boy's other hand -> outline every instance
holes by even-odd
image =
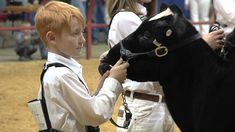
[[[129,63],[127,62],[125,62],[120,58],[112,68],[111,68],[109,77],[112,77],[116,79],[121,83],[124,82],[125,78],[126,80],[127,72],[127,68],[129,67]]]

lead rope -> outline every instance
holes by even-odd
[[[128,109],[128,105],[126,101],[125,95],[125,91],[123,91],[121,97],[122,95],[123,104],[122,105],[124,106],[125,118],[126,118],[123,124],[123,126],[118,125],[111,117],[110,122],[117,127],[121,128],[128,129],[128,127],[130,124],[132,118],[132,114],[129,108]]]
[[[130,110],[126,101],[125,95],[125,91],[123,91],[122,94],[123,103],[125,115],[126,119],[123,125],[124,126],[126,126],[126,130],[127,129],[130,123],[132,116],[132,114]]]

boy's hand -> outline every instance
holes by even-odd
[[[116,79],[121,83],[124,82],[125,78],[126,80],[127,72],[127,68],[129,67],[129,63],[125,62],[122,62],[124,61],[120,58],[112,68],[111,68],[109,77],[112,77]]]
[[[221,48],[222,47],[221,43],[222,45],[223,37],[225,36],[224,31],[223,29],[218,29],[220,30],[213,31],[202,36],[203,39],[208,43],[210,47],[214,50]]]

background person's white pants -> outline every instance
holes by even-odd
[[[171,116],[165,103],[161,103],[150,101],[135,99],[131,99],[130,97],[126,97],[126,100],[129,108],[132,113],[132,119],[128,129],[117,128],[117,132],[174,132],[174,122]],[[125,121],[125,115],[122,116],[124,117],[118,117],[117,120],[117,124],[123,126],[123,122]],[[123,106],[119,109],[123,110]]]
[[[187,1],[189,2],[189,8],[191,19],[194,22],[208,22],[209,20],[209,16],[210,6],[212,6],[211,4],[211,0],[191,0]],[[201,34],[205,34],[209,32],[209,26],[211,25],[207,24],[202,24],[204,25],[195,25],[196,28]]]

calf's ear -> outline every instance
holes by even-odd
[[[173,4],[170,6],[170,8],[173,12],[179,14],[177,15],[182,15],[183,14],[181,10],[177,5]]]
[[[165,3],[162,3],[160,7],[160,12],[165,11],[168,7],[169,6]]]

